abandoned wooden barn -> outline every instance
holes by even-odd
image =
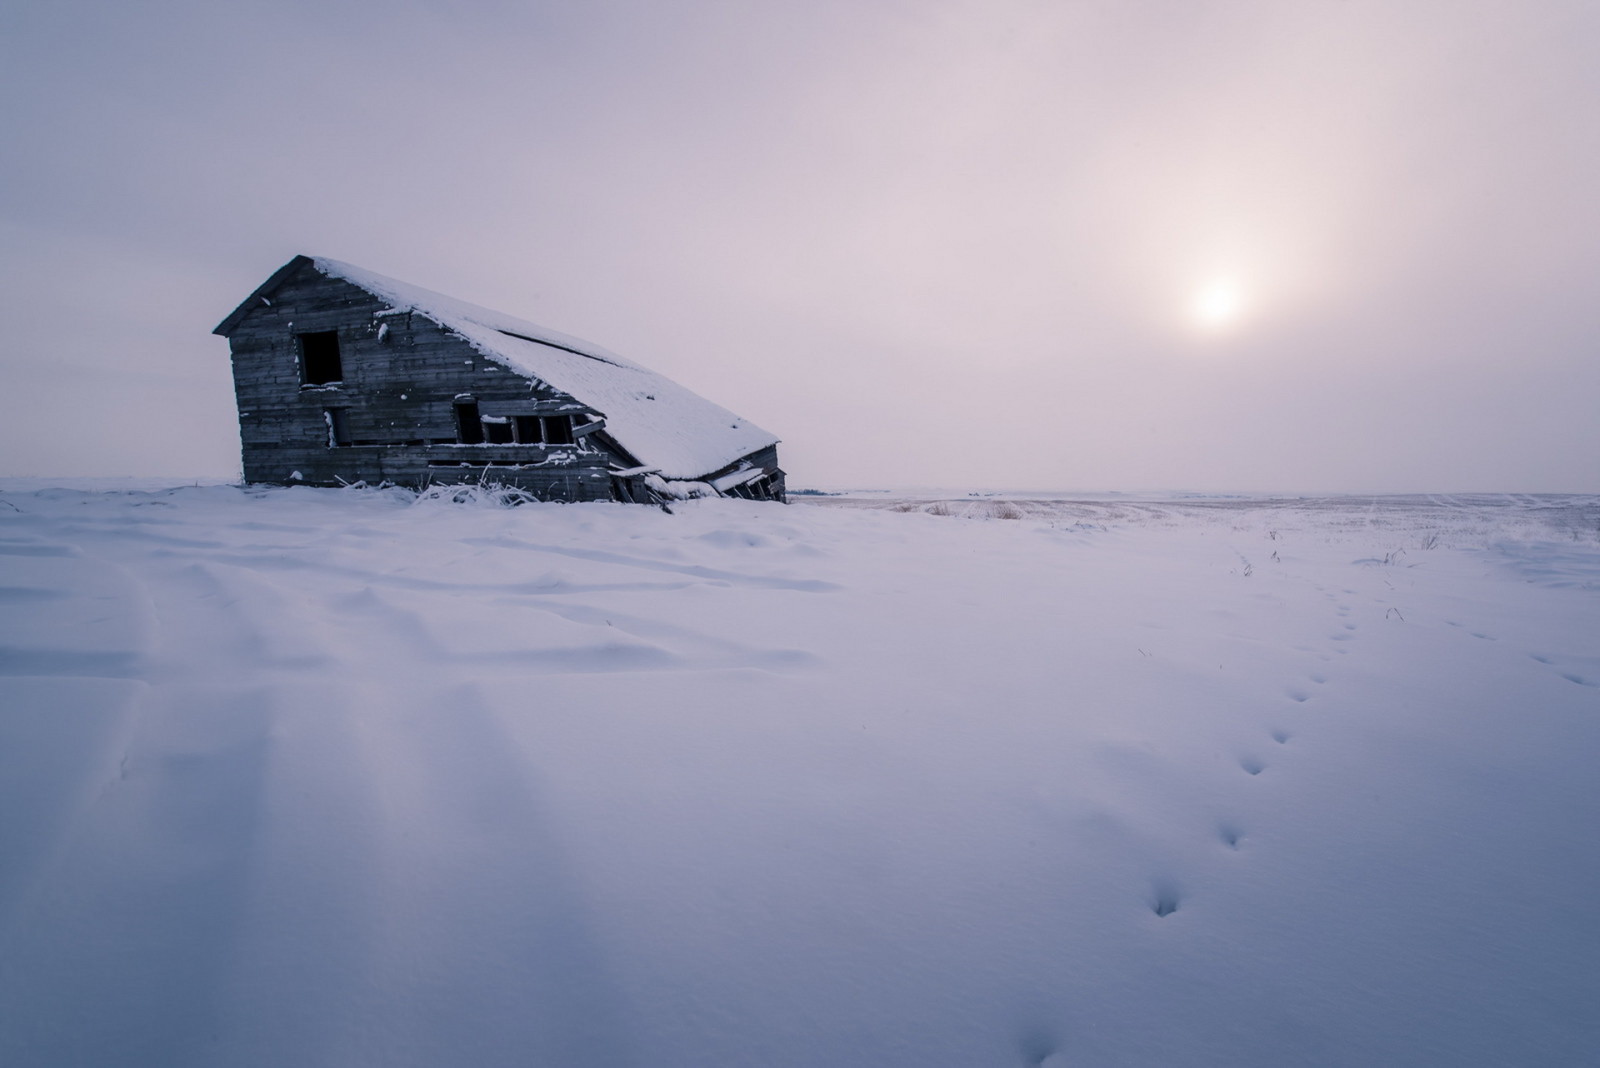
[[[230,341],[246,482],[327,485],[386,482],[417,487],[435,483],[488,482],[517,487],[548,501],[616,500],[654,502],[662,498],[720,495],[783,500],[785,475],[778,465],[775,436],[647,368],[588,343],[336,261],[299,255],[275,273],[214,329]]]

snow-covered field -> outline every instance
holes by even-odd
[[[382,490],[55,487],[11,480],[0,491],[0,1065],[354,1066],[1586,1065],[1600,1053],[1600,498],[821,498],[785,506],[710,499],[676,507],[451,504]]]

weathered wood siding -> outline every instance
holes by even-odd
[[[327,277],[308,265],[293,272],[266,300],[260,301],[229,334],[240,419],[245,481],[332,485],[360,480],[420,486],[432,482],[494,481],[518,486],[549,500],[608,499],[611,495],[609,467],[633,463],[609,449],[602,435],[583,436],[573,445],[462,445],[457,442],[455,402],[466,394],[489,416],[579,414],[591,411],[574,398],[508,369],[476,352],[468,343],[417,313],[393,314],[382,300],[347,282]],[[336,331],[343,379],[337,384],[303,385],[297,334]],[[331,447],[327,409],[343,409],[342,430],[350,445]]]

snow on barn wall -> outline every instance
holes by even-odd
[[[630,360],[542,327],[334,261],[299,255],[274,274],[213,331],[230,341],[240,420],[245,482],[331,484],[360,481],[413,485],[486,480],[513,485],[548,500],[638,500],[714,493],[783,500],[785,476],[778,464],[775,436]]]

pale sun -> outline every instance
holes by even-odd
[[[1237,323],[1245,309],[1244,295],[1236,280],[1229,278],[1216,278],[1205,284],[1193,296],[1190,306],[1191,319],[1202,329],[1213,331],[1229,328]]]

